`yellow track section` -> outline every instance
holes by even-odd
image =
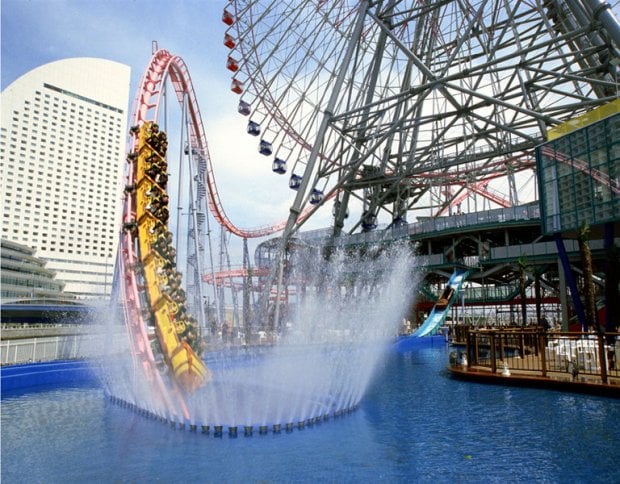
[[[159,139],[165,141],[165,134],[159,131],[154,123],[148,122],[141,126],[139,134],[139,145],[136,172],[136,219],[138,227],[138,238],[145,285],[154,326],[164,359],[174,378],[185,390],[192,392],[209,381],[211,377],[210,372],[198,354],[198,338],[197,329],[192,317],[184,313],[185,298],[183,292],[176,290],[174,299],[170,294],[172,285],[180,285],[180,276],[176,271],[174,255],[166,254],[166,239],[169,235],[166,217],[161,216],[161,211],[168,212],[167,191],[151,178],[153,163],[166,168],[165,146],[156,148],[150,145],[148,140]],[[160,213],[156,211],[153,207],[157,207]]]

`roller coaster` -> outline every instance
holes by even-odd
[[[122,290],[124,317],[130,338],[131,350],[135,363],[145,371],[146,378],[171,409],[181,408],[182,414],[187,415],[183,392],[191,393],[210,380],[210,372],[201,358],[202,349],[200,334],[204,327],[204,314],[201,303],[197,305],[197,317],[192,316],[177,264],[172,232],[169,230],[170,212],[170,199],[167,189],[169,176],[167,158],[168,136],[157,123],[168,80],[172,85],[188,125],[187,146],[191,146],[192,162],[197,174],[192,180],[195,184],[195,209],[206,202],[216,221],[229,232],[244,238],[264,237],[281,229],[283,224],[253,229],[242,229],[233,225],[224,211],[217,191],[202,121],[191,80],[186,66],[182,59],[161,48],[154,53],[142,78],[132,111],[132,125],[127,160],[125,195],[123,207],[123,228],[120,243],[118,271]],[[194,256],[198,301],[201,301],[202,270],[199,259]],[[196,234],[204,235],[204,212],[193,211]],[[205,183],[208,187],[208,201],[205,200]],[[195,235],[195,249],[200,245]],[[173,405],[174,399],[178,400],[180,406]]]
[[[122,284],[123,304],[134,362],[145,371],[147,380],[170,402],[190,393],[209,381],[210,372],[200,357],[206,324],[204,281],[223,286],[234,277],[260,276],[266,284],[258,288],[268,294],[275,279],[265,279],[278,263],[282,266],[293,234],[322,207],[332,201],[332,240],[354,233],[367,233],[406,226],[414,215],[421,219],[459,212],[518,205],[525,189],[533,189],[535,146],[546,140],[547,130],[619,97],[620,28],[609,5],[597,1],[491,2],[345,1],[272,2],[235,0],[227,4],[221,19],[227,27],[223,43],[229,50],[226,67],[232,74],[231,91],[240,96],[237,110],[247,121],[247,133],[258,140],[257,156],[270,159],[273,173],[290,175],[286,184],[295,197],[286,220],[254,229],[239,228],[228,217],[219,196],[202,119],[189,71],[182,58],[163,49],[156,49],[140,81],[132,113],[118,270]],[[162,120],[168,83],[172,88],[181,110],[180,146],[184,146],[188,183],[178,191],[189,192],[185,285],[177,268],[181,230],[170,230],[169,178],[180,174],[168,171],[167,150],[169,130]],[[275,255],[262,267],[216,271],[211,257],[211,274],[206,268],[205,238],[210,233],[208,211],[223,232],[245,239],[280,234]],[[276,300],[284,281],[280,270]]]

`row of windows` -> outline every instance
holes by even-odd
[[[87,124],[85,129],[80,122],[76,129],[75,124],[72,120],[68,124],[62,119],[58,123],[58,118],[54,115],[51,122],[46,124],[41,124],[41,130],[49,130],[53,132],[68,132],[73,136],[78,135],[79,139],[83,139],[78,134],[85,134],[89,136],[89,139],[100,139],[104,140],[107,138],[110,142],[115,141],[120,141],[121,137],[120,130],[120,126],[117,128],[110,127],[108,134],[100,129],[94,129],[99,127],[96,122]],[[37,130],[34,122],[32,126],[24,124],[21,128],[23,131],[29,131],[33,134],[38,134]],[[21,127],[16,122],[10,126],[16,129]],[[24,117],[24,123],[28,119],[27,113]],[[17,141],[13,137],[11,141]],[[91,128],[94,132],[90,133]],[[16,117],[13,121],[17,121]],[[60,128],[52,128],[60,126]],[[23,138],[21,142],[25,142]]]
[[[15,236],[20,236],[26,238],[35,242],[44,244],[48,243],[48,237],[50,240],[50,244],[55,245],[57,240],[60,245],[66,245],[73,246],[75,241],[76,246],[80,248],[95,248],[106,245],[111,246],[117,238],[117,231],[112,229],[98,232],[94,226],[87,232],[72,233],[65,236],[68,231],[66,225],[60,228],[47,226],[39,227],[32,227],[27,223],[20,223],[19,222],[15,224],[4,224],[10,227],[2,226],[2,232],[8,236],[10,229]],[[75,227],[75,225],[71,225],[68,227]],[[72,241],[67,244],[67,240]],[[11,228],[18,226],[20,228]]]
[[[83,125],[82,121],[85,114],[81,113],[77,116],[72,114],[65,118],[65,113],[62,113],[57,110],[52,110],[51,120],[58,121],[63,125],[68,122],[68,125],[75,126],[77,120],[78,121],[77,125],[79,129],[85,129],[98,128],[100,124],[97,118],[93,120],[85,121]],[[111,117],[107,123],[102,119],[101,126],[105,128],[106,124],[109,125],[108,131],[112,132],[112,134],[120,128],[120,123],[112,118]],[[25,108],[24,112],[14,111],[13,116],[14,114],[13,120],[18,121],[20,114],[24,119],[24,123],[31,115],[29,108]],[[49,118],[50,114],[48,113],[49,109],[45,108],[42,114],[37,110],[32,111],[32,119],[38,121],[40,115],[44,118]],[[75,113],[75,110],[71,110],[71,113]]]
[[[85,116],[87,115],[98,120],[100,115],[99,111],[92,111],[92,109],[85,110],[84,105],[76,105],[75,103],[71,103],[71,110],[66,106],[61,106],[57,103],[54,103],[51,112],[55,114],[67,115],[66,111],[69,110],[69,116],[73,118],[77,115],[81,116]],[[116,124],[121,125],[118,122],[118,116],[106,115],[106,113],[101,113],[101,120],[103,121],[108,120],[108,124],[113,124],[116,120]],[[33,114],[41,114],[41,106],[40,102],[35,102],[32,111]],[[46,99],[42,108],[44,115],[50,112],[49,101],[50,100]],[[31,112],[30,101],[25,100],[23,110],[25,114]],[[63,104],[67,104],[67,100],[62,100]],[[18,111],[14,111],[14,114],[19,114]],[[58,97],[53,100],[59,101]]]
[[[99,146],[115,146],[115,140],[118,144],[121,135],[117,135],[114,140],[111,135],[107,139],[103,136],[98,136],[94,134],[88,137],[84,143],[84,149],[97,149],[96,139],[100,138]],[[37,138],[38,133],[33,129],[30,139],[34,144],[41,145],[49,145],[50,148],[54,148],[57,142],[60,148],[64,148],[65,137],[59,136],[48,141],[46,137]],[[67,147],[76,151],[81,151],[82,145],[81,141],[83,138],[77,134]],[[22,137],[20,141],[21,146],[20,149],[24,150],[28,144],[28,140],[27,137]],[[17,138],[11,138],[9,148],[13,149],[17,149],[16,143],[18,142]],[[70,134],[75,135],[75,133]]]
[[[72,235],[67,237],[64,232],[58,233],[57,229],[47,230],[43,229],[23,230],[13,227],[12,232],[16,235],[20,235],[24,238],[35,239],[40,238],[45,244],[47,236],[53,239],[49,242],[54,245],[58,240],[60,245],[64,245],[73,246],[74,244],[80,247],[91,248],[95,248],[106,245],[113,245],[116,236],[116,232],[111,230],[110,231],[93,233],[89,231],[84,238],[81,232],[76,235],[77,239]],[[3,227],[2,231],[8,235],[9,227]],[[71,242],[66,243],[67,239]],[[106,244],[106,238],[108,241]]]
[[[87,203],[91,208],[96,208],[98,213],[106,209],[114,209],[118,206],[112,198],[108,195],[104,195],[104,197],[99,199],[95,199],[91,196],[78,196],[76,190],[70,193],[68,189],[62,192],[58,191],[55,193],[53,198],[48,196],[46,203],[52,203],[57,206],[60,207],[60,199],[66,196],[72,196],[76,203],[71,204],[72,209]],[[14,197],[10,197],[13,193],[5,189],[5,204],[7,208],[13,204],[17,206],[22,204],[22,194],[16,193]],[[24,208],[32,208],[33,192],[29,191],[30,195],[25,195]],[[42,202],[41,198],[42,194],[39,190],[33,194],[39,196],[34,199],[35,202]],[[16,192],[20,192],[23,187],[15,187]],[[66,208],[69,206],[65,200],[62,206]],[[34,208],[41,208],[39,204]],[[41,188],[41,185],[37,185],[37,188]],[[11,179],[6,178],[9,183]]]
[[[54,107],[66,110],[68,106],[84,111],[84,107],[91,117],[92,116],[112,119],[122,117],[123,110],[109,106],[91,99],[74,94],[69,91],[62,92],[62,94],[67,94],[71,97],[81,98],[80,100],[103,109],[94,109],[88,105],[78,104],[74,102],[70,102],[64,97],[52,96],[48,93],[43,94],[37,89],[34,96],[34,108],[40,108],[42,103],[49,108],[50,103]],[[31,104],[31,100],[25,100],[24,104],[27,108]],[[44,87],[49,87],[49,85],[44,84]],[[71,109],[71,112],[75,112],[75,109]],[[108,110],[113,112],[107,112]]]
[[[12,290],[6,290],[3,288],[1,292],[1,297],[4,299],[18,298],[24,296],[24,294],[30,294],[24,290],[20,291]],[[37,292],[43,289],[41,288],[37,288]],[[47,295],[52,295],[48,293]],[[31,287],[30,292],[32,289]],[[57,292],[59,291],[54,291]]]
[[[48,250],[52,251],[57,250],[63,252],[65,248],[71,251],[75,249],[79,251],[83,250],[89,252],[95,252],[99,250],[112,249],[115,247],[113,242],[104,243],[102,240],[99,244],[94,244],[91,246],[87,244],[77,244],[69,243],[64,245],[59,243],[57,248],[56,245],[56,241],[53,240],[49,242],[49,245],[41,245],[44,244],[48,244],[48,241],[42,239],[40,249],[44,251]],[[31,244],[35,244],[39,245],[39,240],[35,238],[31,239],[22,235],[22,241]]]
[[[51,90],[55,91],[68,96],[73,97],[79,100],[84,101],[120,114],[123,114],[123,110],[114,107],[97,101],[92,99],[52,85],[44,83],[44,87]],[[39,91],[36,92],[40,95]],[[46,93],[46,97],[48,96]]]
[[[20,193],[16,194],[13,198],[11,192],[7,191],[5,198],[5,207],[14,211],[19,212],[20,206],[27,210],[32,208],[39,209],[47,209],[49,205],[54,205],[53,209],[59,215],[71,213],[72,215],[76,214],[78,207],[81,215],[96,209],[98,219],[101,220],[103,216],[109,215],[117,209],[119,205],[112,200],[108,198],[93,200],[93,197],[76,197],[74,203],[68,204],[64,197],[71,196],[68,189],[61,192],[56,193],[54,197],[43,201],[39,198],[35,197],[34,202],[32,196],[26,195],[23,201]],[[68,212],[69,207],[76,210]],[[88,209],[82,208],[88,204]],[[38,191],[35,195],[42,195]],[[16,190],[21,190],[21,187],[17,187]],[[59,202],[63,200],[62,205]],[[40,206],[43,202],[44,206]],[[62,206],[63,210],[60,212]]]
[[[63,253],[78,255],[88,256],[111,257],[111,253],[106,254],[105,247],[99,248],[94,248],[89,250],[85,249],[82,250],[78,249],[69,248],[59,247],[58,248],[52,247],[47,247],[43,246],[38,250],[45,251]],[[24,238],[22,241],[24,243],[31,242],[31,241]],[[108,249],[112,250],[113,248],[110,243]],[[98,250],[102,251],[104,252],[98,252]],[[72,263],[76,263],[73,260]]]
[[[48,199],[54,196],[59,197],[62,195],[68,195],[71,188],[75,189],[72,193],[77,199],[76,185],[79,181],[77,176],[66,174],[65,181],[69,176],[69,181],[74,182],[70,184],[64,183],[65,190],[60,191],[60,182],[55,186],[54,193],[45,193]],[[35,188],[35,178],[28,176],[30,185],[26,191],[29,194],[33,195],[34,188],[43,189],[43,187],[53,183],[53,175],[48,175],[46,180],[42,177],[36,178],[37,183]],[[12,174],[6,177],[5,189],[10,194],[11,192],[7,190],[15,181]],[[105,193],[102,198],[97,198],[96,203],[101,201],[110,202],[112,198],[110,193]],[[80,194],[84,194],[83,190],[89,177],[82,177],[87,179],[80,184]],[[19,185],[13,187],[16,192],[22,191],[23,187]],[[21,173],[18,182],[23,184],[25,176]],[[63,175],[59,174],[55,178],[59,180],[63,179]],[[14,197],[18,199],[22,196],[18,192]],[[41,191],[36,191],[35,195],[41,195]],[[88,198],[82,195],[81,199],[85,200]],[[87,199],[95,202],[91,196]],[[27,196],[26,199],[30,200],[32,196]],[[101,184],[96,187],[102,189]],[[112,187],[115,184],[107,184]],[[89,186],[95,186],[90,183]]]
[[[51,282],[49,278],[34,275],[27,278],[21,277],[12,277],[7,273],[3,272],[1,280],[3,285],[8,284],[19,286],[24,286],[40,288],[51,289],[57,289],[62,287],[62,282]]]
[[[46,257],[46,262],[59,263],[73,263],[73,260],[50,258]],[[104,262],[98,263],[100,262],[89,262],[87,266],[110,267],[112,264]],[[94,275],[100,273],[94,272],[88,272],[73,270],[66,270],[65,272],[84,274],[89,274]]]
[[[24,215],[27,221],[30,214],[38,216],[43,215],[48,220],[51,218],[65,218],[69,215],[80,216],[90,215],[89,220],[95,216],[99,222],[109,220],[117,208],[115,205],[105,204],[102,207],[99,203],[95,206],[99,208],[97,212],[92,214],[83,209],[78,212],[77,207],[74,203],[70,207],[64,203],[61,210],[58,200],[53,202],[57,209],[50,213],[48,206],[43,207],[35,202],[27,201],[22,202],[18,200],[13,203],[5,203],[4,214],[12,213],[19,217],[23,207]],[[36,213],[27,213],[33,211],[33,208]],[[70,210],[72,207],[75,210]]]
[[[62,209],[61,211],[60,200],[55,200],[51,203],[56,206],[52,216],[59,217],[65,217],[67,214],[76,215],[78,206],[75,202],[69,205],[65,202],[62,205]],[[104,203],[103,206],[98,201],[94,206],[102,209],[97,211],[97,220],[102,220],[107,215],[109,215],[118,207],[109,203]],[[5,200],[6,205],[5,210],[10,207],[12,208],[14,213],[19,213],[22,209],[17,205],[23,205],[19,195],[15,197],[14,203],[15,207],[11,207],[10,193],[7,193],[7,197]],[[24,201],[23,206],[24,210],[39,209],[41,212],[41,203],[37,204],[36,201],[41,202],[40,199],[36,199],[33,204],[31,197],[26,197],[26,201]],[[80,211],[81,216],[87,213],[85,209]],[[50,205],[50,201],[45,201],[46,205]],[[68,196],[68,191],[63,194]],[[49,217],[49,211],[45,212]],[[76,210],[69,210],[70,207]],[[81,203],[79,207],[83,207]]]
[[[77,154],[85,153],[90,151],[95,155],[107,149],[107,155],[111,156],[113,155],[120,156],[120,149],[116,144],[102,142],[98,145],[94,144],[86,144],[83,146],[78,142],[70,144],[65,147],[64,143],[60,142],[58,147],[59,153],[63,153],[66,148],[69,152],[73,152]],[[47,151],[54,152],[56,148],[54,141],[50,141],[48,145],[45,139],[41,139],[39,143],[34,143],[31,145],[24,143],[19,148],[20,151],[25,152],[30,146],[30,152],[35,153],[38,146],[38,150],[45,149],[46,151],[39,151],[43,157]],[[9,144],[9,152],[12,156],[16,154],[17,146],[14,144]]]
[[[72,173],[66,172],[64,176],[59,169],[56,178],[58,181],[55,185],[55,195],[58,195],[59,190],[64,186],[63,195],[69,195],[70,189],[79,190],[83,195],[87,195],[83,190],[87,188],[98,189],[97,195],[99,195],[103,189],[109,190],[116,185],[116,180],[112,180],[104,185],[100,180],[94,180],[86,175],[82,175],[83,180],[78,187],[76,185],[78,181],[78,176]],[[24,180],[28,180],[29,184],[25,193],[31,193],[36,180],[37,188],[42,188],[47,183],[53,182],[53,173],[50,173],[46,176],[36,177],[32,174],[28,175],[20,175],[19,182],[14,188],[16,192],[20,192],[24,189],[23,184]],[[71,178],[61,185],[59,180],[67,180],[67,176]],[[13,181],[12,174],[7,176],[7,180]],[[103,196],[109,199],[110,193],[104,193]],[[18,167],[17,171],[25,171],[23,167]],[[49,186],[45,186],[45,191],[49,190]],[[108,173],[113,172],[110,169]],[[75,191],[71,192],[76,195]]]
[[[110,228],[107,230],[98,230],[98,226],[93,227],[92,229],[85,232],[81,231],[67,230],[67,227],[71,227],[76,225],[61,224],[62,233],[57,233],[58,229],[57,227],[52,227],[49,235],[50,227],[45,227],[41,228],[37,225],[32,227],[32,236],[37,237],[40,235],[43,237],[52,236],[50,237],[60,238],[60,240],[65,240],[65,232],[70,236],[75,235],[80,236],[80,241],[85,234],[87,240],[96,236],[97,240],[101,241],[106,238],[111,239],[115,239],[116,231]],[[13,233],[21,233],[27,235],[31,234],[29,223],[24,223],[25,227],[21,227],[25,230],[13,229]],[[3,227],[3,232],[8,232],[8,227]],[[55,221],[52,225],[56,225]],[[37,232],[41,229],[41,233]]]
[[[50,232],[52,237],[60,237],[63,241],[66,234],[70,236],[76,235],[82,238],[90,239],[96,237],[98,240],[107,238],[114,239],[116,232],[116,227],[109,226],[103,229],[99,216],[96,220],[91,219],[84,228],[83,224],[78,225],[74,222],[66,223],[61,223],[59,228],[56,220],[44,225],[37,225],[33,222],[31,227],[30,220],[25,217],[21,219],[20,228],[13,228],[14,233],[19,230],[24,234],[30,234],[36,237],[40,235],[46,237]],[[3,225],[3,231],[8,232],[9,227]],[[78,227],[85,230],[75,230],[70,227]],[[6,213],[3,215],[10,220]],[[61,233],[57,233],[60,229]]]
[[[117,171],[121,171],[122,165],[113,163],[109,161],[105,162],[105,166],[100,160],[93,160],[93,163],[88,163],[89,158],[81,158],[77,160],[69,158],[53,159],[39,158],[38,160],[31,154],[29,166],[30,166],[29,172],[34,173],[34,167],[44,169],[51,175],[50,171],[60,172],[64,169],[66,173],[75,176],[81,175],[83,176],[97,174],[99,179],[101,172],[113,174]],[[20,158],[8,157],[7,168],[14,169],[17,163],[24,165],[26,164],[25,158]],[[23,171],[25,167],[21,167],[18,171]],[[55,163],[59,161],[63,161],[66,163]],[[42,175],[44,172],[38,172]]]

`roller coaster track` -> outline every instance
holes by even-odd
[[[184,312],[185,295],[180,289],[180,275],[176,272],[175,255],[170,253],[167,224],[168,218],[166,179],[161,176],[167,169],[166,153],[167,141],[165,133],[159,131],[156,123],[165,83],[169,79],[181,104],[186,101],[191,125],[190,142],[205,159],[209,160],[202,122],[190,76],[182,59],[163,50],[158,50],[153,56],[141,80],[132,111],[131,141],[127,159],[127,172],[118,268],[124,299],[124,317],[128,332],[134,365],[141,368],[154,393],[160,396],[168,413],[181,413],[185,419],[189,414],[183,393],[194,391],[210,379],[210,373],[199,356],[198,340],[192,317]],[[209,204],[219,221],[226,226],[227,220],[216,193],[210,193]],[[171,375],[166,382],[165,374]]]
[[[229,219],[223,207],[218,191],[212,165],[201,115],[188,68],[181,57],[174,55],[163,49],[155,51],[142,78],[137,96],[134,105],[134,125],[139,126],[148,120],[157,119],[163,91],[163,86],[168,77],[174,87],[178,101],[182,104],[186,98],[188,110],[190,131],[190,142],[193,151],[207,162],[206,183],[208,190],[208,198],[209,208],[216,221],[230,232],[242,238],[255,238],[270,235],[279,231],[284,227],[285,221],[273,225],[256,228],[246,229],[238,227]]]
[[[180,57],[160,48],[153,55],[141,79],[132,109],[130,139],[127,158],[126,183],[118,268],[124,300],[123,308],[134,365],[142,369],[147,381],[163,403],[167,412],[176,415],[180,412],[185,419],[189,415],[184,394],[192,392],[210,380],[210,372],[200,357],[195,319],[185,312],[185,295],[181,287],[181,275],[177,272],[172,237],[167,226],[169,215],[167,185],[167,137],[157,124],[160,108],[164,103],[167,80],[173,86],[177,100],[187,111],[189,131],[189,145],[198,162],[206,166],[204,181],[208,189],[208,207],[218,224],[237,236],[251,238],[266,236],[281,230],[286,222],[255,229],[242,229],[234,225],[226,215],[218,193],[201,116],[188,68]]]
[[[608,174],[589,166],[588,162],[580,159],[569,156],[548,146],[543,146],[541,152],[543,155],[569,166],[581,172],[608,188],[617,195],[620,195],[620,184],[616,179],[612,179]]]

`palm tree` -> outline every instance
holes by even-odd
[[[589,236],[589,226],[584,223],[578,233],[578,241],[581,259],[584,281],[584,293],[586,320],[586,324],[592,324],[598,333],[602,332],[596,315],[595,294],[593,279],[593,268],[591,251],[588,244]]]

